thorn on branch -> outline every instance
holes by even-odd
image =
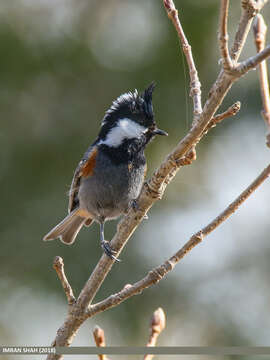
[[[64,271],[64,263],[63,259],[59,256],[56,256],[53,263],[53,268],[55,269],[58,276],[60,280],[67,298],[68,303],[69,305],[73,305],[76,301],[76,299],[74,296],[73,291],[68,281]]]
[[[103,329],[96,325],[93,331],[93,336],[97,347],[105,347],[106,345],[105,338],[105,334]],[[98,354],[99,360],[109,360],[109,358],[104,354]]]
[[[147,347],[151,347],[156,346],[157,341],[158,337],[163,330],[165,329],[166,323],[166,317],[164,312],[162,308],[158,308],[153,314],[153,315],[150,322],[150,331],[148,343],[146,345]],[[153,358],[153,354],[148,354],[144,356],[144,360],[150,360]]]
[[[266,61],[264,60],[258,66],[261,94],[263,109],[261,113],[264,120],[267,128],[266,141],[267,146],[270,147],[270,97],[269,90],[268,73]],[[258,53],[262,52],[265,48],[266,37],[267,27],[261,14],[258,14],[255,19],[253,27],[255,45]]]

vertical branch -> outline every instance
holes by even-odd
[[[56,256],[53,263],[53,266],[56,271],[58,276],[60,280],[67,298],[68,302],[69,305],[73,305],[76,301],[71,286],[68,281],[64,271],[64,264],[63,260],[60,256]]]
[[[168,16],[171,20],[177,32],[181,45],[186,58],[189,69],[190,77],[190,95],[193,99],[193,106],[194,122],[197,118],[202,111],[201,98],[201,86],[195,64],[193,58],[191,46],[189,44],[184,32],[178,16],[178,11],[175,7],[173,0],[163,0],[164,6],[167,12]]]
[[[228,40],[229,38],[227,28],[228,13],[229,5],[229,0],[221,0],[220,13],[220,21],[219,36],[220,52],[222,57],[223,67],[225,71],[230,71],[233,67],[232,61],[230,56],[228,44]]]
[[[235,37],[233,45],[230,52],[232,60],[238,61],[236,60],[238,60],[241,53],[244,45],[246,41],[247,36],[249,32],[252,21],[256,13],[256,9],[254,8],[254,4],[252,1],[248,0],[242,0],[242,11],[240,20],[237,31]]]
[[[263,108],[261,113],[264,120],[266,124],[267,129],[266,140],[267,146],[270,147],[270,98],[269,89],[268,74],[266,61],[264,60],[258,65],[259,77],[261,93]],[[265,46],[266,38],[267,27],[261,14],[258,14],[255,20],[253,28],[254,32],[255,42],[256,48],[258,53],[264,50]]]

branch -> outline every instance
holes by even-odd
[[[160,334],[164,329],[166,325],[166,319],[165,314],[162,308],[158,308],[153,314],[150,324],[150,331],[148,343],[146,345],[147,347],[151,347],[156,346],[157,341],[158,337]],[[150,360],[152,359],[154,355],[152,354],[146,354],[143,359],[146,360]]]
[[[158,282],[169,272],[173,269],[175,265],[197,245],[208,235],[213,231],[235,212],[247,199],[270,175],[270,163],[260,174],[237,198],[219,215],[203,228],[194,234],[186,244],[171,257],[162,264],[151,271],[142,279],[134,284],[124,288],[117,293],[110,296],[102,301],[91,306],[88,311],[88,317],[91,317],[97,314],[115,306],[127,299],[142,292],[145,289]]]
[[[263,109],[261,113],[267,127],[267,136],[266,134],[267,142],[267,146],[270,147],[270,100],[269,87],[268,78],[267,65],[265,60],[259,64],[258,68],[259,72],[259,76]],[[253,28],[254,32],[255,42],[256,48],[258,53],[262,51],[265,47],[267,27],[261,14],[258,14],[255,20]]]
[[[194,160],[196,160],[196,154],[195,147],[193,146],[186,155],[179,159],[175,160],[175,166],[166,177],[164,181],[164,188],[170,183],[175,176],[179,169],[186,165],[191,165]],[[224,113],[214,116],[207,126],[199,140],[201,140],[202,137],[207,134],[210,129],[214,127],[223,120],[229,117],[236,115],[239,111],[241,107],[241,103],[238,101],[225,111]]]
[[[241,106],[241,103],[238,101],[231,106],[224,112],[213,117],[213,118],[209,123],[206,129],[205,128],[205,133],[207,133],[210,129],[214,127],[223,120],[229,117],[235,116],[240,110]]]
[[[104,347],[106,346],[104,330],[98,326],[95,326],[94,331],[93,329],[93,334],[95,342],[97,347]],[[104,354],[98,354],[99,360],[109,360],[109,358]]]
[[[237,61],[240,55],[246,40],[252,21],[255,16],[263,7],[269,0],[260,0],[256,1],[252,0],[242,0],[242,10],[241,17],[235,37],[234,43],[232,47],[230,52],[232,60]]]
[[[138,199],[138,210],[135,211],[131,209],[127,215],[118,223],[117,232],[111,241],[112,248],[117,251],[117,258],[128,240],[142,220],[148,211],[158,199],[161,199],[168,183],[176,174],[179,167],[179,162],[188,157],[188,154],[194,155],[193,147],[198,143],[208,125],[218,109],[227,93],[235,81],[236,81],[251,68],[256,66],[260,62],[270,55],[266,47],[261,53],[241,64],[237,67],[239,71],[233,74],[229,74],[221,70],[216,81],[213,85],[210,91],[202,112],[199,115],[195,112],[196,106],[194,106],[194,116],[191,129],[162,163],[150,179],[144,186]],[[203,233],[199,231],[199,235],[195,234],[183,248],[171,258],[159,267],[150,272],[146,277],[134,285],[126,287],[117,294],[113,295],[106,300],[95,305],[90,306],[96,294],[110,270],[114,262],[112,259],[103,254],[100,260],[86,283],[63,324],[59,329],[53,344],[55,346],[69,346],[81,325],[87,317],[91,316],[96,313],[113,306],[117,305],[127,298],[140,292],[145,288],[155,283],[165,276],[183,256],[202,240]],[[250,13],[243,6],[243,14],[246,14],[246,19],[238,29],[237,36],[237,45],[234,41],[234,57],[232,54],[232,59],[239,57],[243,46],[250,23],[250,19],[256,14]],[[173,18],[178,15],[172,0],[163,0],[167,13],[169,8],[175,9]],[[62,355],[50,354],[46,359],[60,359]],[[243,0],[242,3],[254,3],[250,0]],[[178,29],[182,30],[182,26]],[[189,56],[192,52],[188,52]]]
[[[155,198],[161,198],[167,184],[176,174],[179,168],[178,163],[179,159],[185,157],[189,150],[198,143],[209,122],[211,121],[227,93],[235,81],[250,69],[241,70],[241,68],[230,73],[226,73],[222,70],[217,78],[210,91],[202,112],[195,122],[193,118],[193,127],[183,139],[179,143],[176,147],[167,157],[156,171],[148,183],[149,189]],[[231,51],[231,59],[236,62],[241,54],[244,45],[253,19],[257,12],[266,4],[267,0],[263,1],[242,0],[242,13]],[[256,67],[256,62],[251,67]],[[262,59],[257,59],[259,63]]]
[[[242,76],[250,70],[254,68],[269,57],[270,55],[270,46],[269,44],[266,48],[257,54],[242,62],[235,68],[235,76]]]
[[[194,109],[193,113],[195,118],[202,112],[201,99],[201,86],[195,64],[193,58],[191,46],[189,44],[184,32],[180,21],[178,15],[178,11],[175,7],[173,0],[163,0],[164,6],[167,12],[168,16],[171,20],[177,32],[182,48],[183,52],[184,52],[189,69],[190,77],[190,95],[193,99],[193,105]]]
[[[225,71],[229,71],[233,68],[233,64],[230,55],[228,45],[228,40],[229,38],[227,30],[228,9],[229,7],[229,0],[221,0],[220,15],[220,23],[219,36],[220,52],[222,57],[223,67]]]
[[[63,260],[60,256],[56,256],[53,263],[53,268],[55,269],[60,280],[67,298],[68,302],[69,305],[73,305],[76,301],[75,297],[74,296],[73,291],[66,277],[64,270],[64,264]]]

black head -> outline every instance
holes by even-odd
[[[106,113],[102,122],[102,127],[99,136],[99,140],[104,141],[109,133],[111,134],[113,129],[115,135],[114,139],[116,144],[117,142],[116,135],[121,135],[124,139],[124,131],[127,130],[127,138],[131,139],[133,130],[134,130],[134,138],[139,136],[140,131],[150,139],[157,134],[162,135],[167,135],[167,133],[158,129],[155,122],[152,101],[152,94],[156,84],[151,83],[149,87],[144,90],[140,95],[136,89],[133,93],[131,92],[126,93],[118,97],[112,104],[112,105]],[[119,144],[121,140],[119,136]]]

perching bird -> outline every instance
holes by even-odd
[[[44,237],[45,241],[58,238],[66,244],[72,244],[83,225],[90,226],[93,220],[100,224],[100,237],[101,245],[106,255],[115,260],[115,251],[111,249],[109,242],[104,240],[104,224],[106,220],[114,219],[127,212],[131,206],[136,208],[136,200],[141,190],[144,181],[146,170],[146,162],[144,151],[146,146],[155,135],[168,135],[165,131],[158,129],[154,119],[152,103],[152,95],[154,88],[154,82],[141,94],[136,91],[123,94],[116,99],[104,116],[99,134],[96,140],[88,149],[76,168],[69,193],[68,215]]]

